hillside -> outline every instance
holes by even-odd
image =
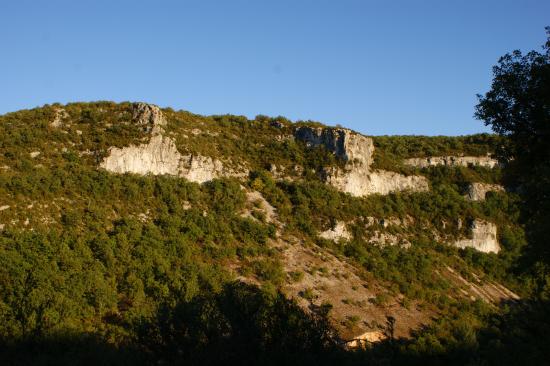
[[[503,181],[504,162],[496,161],[492,154],[507,141],[489,134],[456,137],[394,136],[369,137],[341,127],[328,127],[313,121],[292,122],[282,117],[203,116],[142,103],[95,102],[52,105],[0,115],[0,336],[7,360],[30,342],[46,356],[84,343],[66,345],[65,340],[83,339],[104,353],[92,357],[130,358],[143,351],[143,359],[168,362],[179,353],[199,361],[216,359],[211,350],[230,351],[227,361],[246,351],[251,359],[271,348],[270,361],[299,354],[309,363],[328,349],[353,363],[360,354],[349,350],[401,339],[409,350],[443,352],[448,345],[461,342],[483,326],[490,317],[507,311],[531,292],[529,286],[513,276],[512,267],[526,242],[519,220],[519,198]]]

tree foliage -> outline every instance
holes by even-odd
[[[550,275],[550,246],[548,242],[550,234],[550,140],[550,27],[546,27],[548,38],[542,53],[534,51],[523,54],[517,50],[500,58],[499,62],[493,69],[493,82],[490,91],[483,96],[479,96],[479,103],[476,108],[476,117],[483,120],[496,132],[508,138],[509,142],[499,153],[508,161],[507,180],[514,185],[523,199],[523,221],[527,226],[527,234],[529,245],[529,252],[526,261],[527,269],[538,275],[544,273],[539,281],[540,285],[539,294],[548,299],[550,295],[549,279],[543,279]],[[534,272],[534,268],[540,269]]]

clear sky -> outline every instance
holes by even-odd
[[[490,87],[491,69],[501,55],[514,49],[538,50],[545,41],[544,27],[550,24],[550,0],[431,1],[273,0],[180,1],[72,0],[0,0],[0,113],[56,102],[107,100],[122,101],[144,101],[201,114],[282,115],[292,120],[311,119],[332,125],[339,124],[367,134],[400,134],[455,135],[489,131],[473,115],[477,93],[484,93]]]

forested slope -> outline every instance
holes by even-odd
[[[395,136],[371,137],[309,121],[292,122],[282,117],[203,116],[139,103],[98,102],[49,105],[0,116],[0,342],[5,363],[137,363],[219,362],[240,360],[245,363],[322,363],[367,361],[421,363],[428,361],[463,364],[482,356],[497,360],[510,332],[503,335],[495,324],[503,321],[515,328],[517,312],[530,311],[524,300],[531,297],[538,285],[515,271],[526,242],[520,215],[520,197],[507,185],[501,161],[489,166],[481,164],[508,141],[492,134],[458,137]],[[409,158],[450,157],[422,166],[406,163]],[[491,185],[474,201],[469,194],[473,183]],[[537,360],[543,355],[531,350],[521,334],[515,340]],[[465,157],[474,157],[474,163],[461,163]],[[488,242],[493,250],[480,251]]]

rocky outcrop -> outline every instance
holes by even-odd
[[[389,171],[377,170],[370,174],[366,194],[371,194],[375,193],[382,194],[387,194],[400,191],[409,191],[413,192],[422,191],[427,191],[429,188],[428,182],[425,177],[412,175],[408,176]]]
[[[202,183],[217,178],[225,176],[241,176],[237,172],[226,169],[220,161],[208,157],[197,155],[185,155],[181,161],[179,176],[183,177],[191,181]]]
[[[382,247],[389,246],[399,245],[403,248],[408,248],[411,246],[411,242],[402,235],[398,235],[392,234],[387,232],[375,231],[367,240],[369,244],[377,245]]]
[[[408,215],[407,214],[404,218],[394,217],[389,217],[383,218],[379,220],[380,225],[384,227],[384,228],[393,227],[400,227],[405,228],[414,225],[415,221],[415,220],[412,216]]]
[[[359,162],[368,167],[372,162],[372,155],[374,151],[374,145],[372,139],[359,134],[347,129],[339,128],[305,127],[298,127],[295,132],[295,138],[306,143],[309,146],[322,146],[333,153],[339,158],[349,162]]]
[[[63,109],[61,108],[55,110],[55,115],[53,120],[50,124],[51,127],[55,128],[59,128],[63,126],[64,125],[63,121],[69,117],[68,113]]]
[[[150,132],[154,134],[161,133],[163,132],[163,127],[166,126],[167,122],[159,107],[154,105],[139,102],[133,104],[132,115],[134,122],[138,125],[143,126],[145,132]]]
[[[151,137],[150,141],[146,144],[142,144],[137,146],[131,146],[120,148],[113,147],[109,151],[109,155],[103,161],[100,166],[109,171],[116,173],[124,173],[128,172],[145,175],[146,174],[160,175],[164,174],[175,175],[179,175],[180,162],[183,158],[172,139],[163,137],[160,133]]]
[[[407,176],[394,172],[389,171],[377,170],[371,172],[364,166],[353,164],[349,164],[343,169],[333,168],[327,169],[322,173],[326,182],[340,190],[351,194],[355,196],[363,196],[373,194],[387,194],[400,191],[425,191],[429,189],[428,181],[423,176]]]
[[[458,241],[454,243],[455,247],[464,248],[470,247],[482,252],[489,253],[498,253],[500,250],[500,246],[497,239],[497,228],[495,224],[477,219],[472,222],[471,227],[472,238],[464,239]]]
[[[473,201],[481,201],[485,200],[486,194],[489,192],[504,192],[504,187],[500,185],[484,183],[475,182],[468,185],[468,191],[466,195],[466,198]]]
[[[423,168],[434,166],[444,166],[453,167],[462,166],[466,167],[471,166],[479,166],[489,168],[493,168],[499,165],[498,160],[492,158],[488,155],[484,156],[441,156],[435,157],[413,158],[405,159],[404,163],[407,165]]]
[[[346,347],[350,349],[362,349],[368,347],[369,344],[374,343],[378,343],[388,338],[384,333],[385,332],[378,330],[373,331],[369,331],[357,336],[353,339],[345,342]]]
[[[144,130],[152,135],[148,143],[120,148],[113,147],[109,149],[109,155],[101,162],[100,167],[115,173],[127,173],[160,175],[165,174],[182,177],[194,182],[202,183],[223,176],[235,176],[245,174],[242,172],[238,172],[225,168],[221,162],[212,158],[198,155],[183,155],[179,152],[173,139],[164,135],[164,128],[166,121],[160,109],[156,106],[143,103],[134,103],[133,108],[133,118],[136,124],[143,126]]]
[[[461,293],[473,301],[480,300],[490,304],[499,304],[504,301],[508,302],[521,300],[518,295],[507,288],[497,283],[491,282],[486,279],[482,280],[473,272],[470,273],[471,280],[465,279],[459,272],[454,270],[450,266],[445,266],[444,271],[438,272],[459,287],[458,292]]]
[[[393,172],[370,169],[373,159],[374,145],[372,139],[347,129],[339,128],[300,127],[295,130],[295,139],[305,142],[307,146],[315,147],[322,146],[346,162],[344,168],[335,167],[325,168],[321,174],[322,178],[329,184],[344,192],[357,196],[363,196],[376,193],[383,194],[400,191],[425,191],[429,189],[428,182],[423,176],[406,176]]]
[[[335,241],[336,242],[340,240],[350,240],[352,237],[351,233],[348,230],[345,223],[343,222],[338,222],[333,228],[320,233],[319,236],[324,239],[329,240]]]

